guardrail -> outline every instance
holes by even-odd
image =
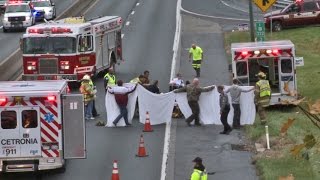
[[[294,0],[277,0],[275,4],[274,5],[275,8],[277,8],[281,9],[294,2]]]

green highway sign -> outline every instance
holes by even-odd
[[[257,41],[265,41],[265,26],[264,22],[256,22],[256,30],[255,28],[256,32],[256,37]]]

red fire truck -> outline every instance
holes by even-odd
[[[122,60],[122,44],[121,33],[122,21],[121,17],[115,16],[106,16],[87,21],[82,17],[67,18],[56,21],[51,21],[27,28],[26,33],[24,34],[20,44],[23,55],[23,80],[55,80],[64,79],[70,81],[76,81],[82,78],[84,74],[96,75],[100,72],[102,72],[118,63]]]

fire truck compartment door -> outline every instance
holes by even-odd
[[[81,159],[86,158],[86,135],[84,115],[84,100],[82,94],[68,94],[63,96],[63,135],[63,141],[64,159]]]
[[[0,149],[0,157],[24,157],[41,156],[40,131],[40,124],[39,107],[21,107],[17,108],[0,108],[1,123],[0,134],[1,138]]]
[[[278,62],[279,72],[279,79],[280,93],[283,94],[289,94],[289,92],[295,90],[295,81],[294,66],[293,62],[294,64],[293,58],[289,57],[280,57]]]

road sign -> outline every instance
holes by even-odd
[[[295,57],[295,66],[304,66],[304,58],[302,57]]]
[[[256,35],[257,41],[264,41],[265,39],[265,26],[264,22],[256,22]]]
[[[265,12],[277,1],[275,0],[253,0],[256,5],[264,12]]]

